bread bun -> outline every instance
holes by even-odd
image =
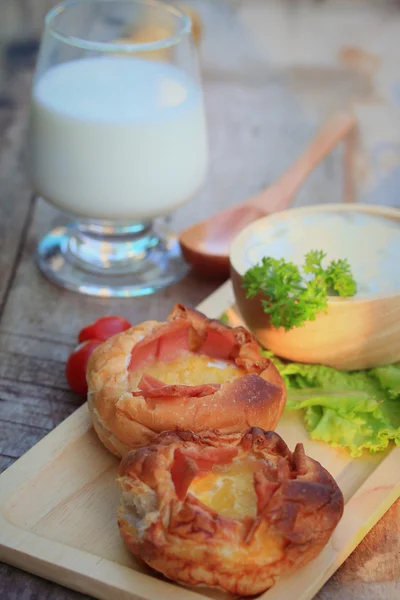
[[[147,321],[115,336],[98,347],[90,357],[87,374],[88,386],[88,401],[92,422],[99,437],[108,449],[120,457],[131,449],[149,444],[155,436],[166,430],[187,429],[196,432],[217,428],[222,434],[242,431],[250,426],[258,426],[268,429],[275,429],[284,408],[287,397],[283,380],[271,360],[261,355],[259,346],[250,333],[241,327],[233,329],[217,321],[208,319],[201,313],[176,304],[166,323]]]
[[[235,595],[245,596],[258,594],[273,586],[280,576],[295,571],[316,557],[327,543],[343,512],[343,496],[332,476],[317,462],[305,456],[302,444],[298,444],[292,453],[279,435],[256,428],[251,428],[241,434],[222,435],[215,432],[205,432],[199,436],[191,432],[167,432],[157,437],[149,447],[129,452],[122,460],[117,479],[123,495],[118,517],[120,532],[127,546],[135,556],[166,576],[183,584],[196,586],[201,585],[216,587]]]

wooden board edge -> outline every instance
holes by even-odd
[[[197,306],[196,309],[203,313],[210,318],[219,318],[234,302],[234,295],[231,280],[228,280]]]
[[[311,600],[333,574],[343,563],[367,534],[382,517],[390,507],[400,496],[400,470],[395,480],[393,489],[387,489],[386,486],[380,487],[382,472],[396,473],[396,466],[400,461],[400,448],[394,448],[389,454],[378,466],[373,473],[346,503],[344,514],[327,548],[313,561],[305,568],[280,582],[270,590],[266,591],[261,597],[266,600],[286,600],[290,597],[296,597],[296,600]],[[232,308],[235,302],[231,281],[229,280],[221,286],[209,297],[199,305],[198,310],[213,318],[217,318],[226,311]],[[355,532],[352,526],[354,520],[352,514],[353,506],[365,493],[373,494],[374,504],[371,513],[361,528]],[[342,549],[326,568],[320,564],[329,549],[329,545],[335,544],[335,541],[342,531],[345,541],[341,545]],[[299,596],[299,574],[304,577],[310,571],[309,584],[304,586],[304,592]],[[241,319],[235,315],[233,326],[241,325]],[[293,587],[289,589],[292,580]]]
[[[18,459],[2,473],[0,475],[0,509],[3,502],[10,494],[12,490],[10,486],[14,489],[24,482],[27,477],[31,476],[32,472],[32,461],[35,466],[35,471],[39,470],[47,464],[50,455],[53,460],[56,455],[64,450],[66,438],[70,441],[79,437],[87,431],[89,415],[86,401],[84,404],[75,411]]]
[[[24,531],[9,523],[0,514],[1,538],[6,541],[0,543],[0,560],[11,565],[85,594],[89,594],[100,600],[108,600],[118,594],[129,594],[129,598],[133,600],[153,600],[158,597],[167,600],[209,600],[205,596],[155,577],[118,564],[85,551],[70,547],[55,541],[47,539],[30,532]]]
[[[372,474],[360,487],[347,502],[345,506],[344,514],[328,544],[319,556],[301,570],[277,583],[275,587],[263,594],[259,600],[286,600],[291,597],[300,600],[311,600],[333,574],[337,570],[390,507],[400,496],[400,471],[398,467],[400,460],[400,448],[394,448],[389,454],[379,465]],[[387,483],[388,473],[395,480],[391,484]]]
[[[132,600],[154,600],[156,586],[157,597],[167,600],[208,600],[205,596],[174,584],[117,564],[85,551],[70,547],[21,528],[9,522],[4,511],[4,506],[13,493],[34,474],[38,472],[64,450],[66,440],[73,441],[86,433],[91,425],[86,402],[0,475],[0,560],[23,570],[45,578],[80,592],[90,594],[101,600],[108,600],[117,593],[129,593]],[[124,574],[121,579],[121,568]]]

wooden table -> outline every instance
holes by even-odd
[[[391,48],[397,48],[400,31],[400,8],[391,2],[327,0],[323,2],[270,0],[214,1],[193,2],[203,18],[202,60],[210,133],[211,165],[208,183],[200,195],[170,218],[172,228],[179,229],[223,207],[229,206],[272,181],[295,157],[323,117],[335,109],[352,104],[359,118],[359,134],[352,151],[352,178],[358,200],[399,206],[399,191],[400,126],[399,109],[400,84],[396,88],[397,59]],[[69,391],[64,378],[64,363],[81,326],[104,314],[122,314],[134,322],[149,318],[163,318],[176,301],[195,305],[215,289],[217,282],[200,281],[190,274],[184,281],[151,297],[124,301],[108,301],[81,297],[55,288],[42,278],[35,265],[35,248],[38,237],[63,219],[54,209],[33,198],[24,174],[23,158],[26,112],[32,70],[29,57],[23,56],[4,80],[0,102],[0,468],[4,470],[79,406],[81,400]],[[394,505],[317,596],[318,600],[388,600],[400,597],[400,502]],[[0,596],[2,600],[45,598],[56,600],[84,598],[80,594],[0,564]],[[343,149],[338,149],[312,176],[296,200],[296,204],[341,201],[344,186]],[[40,4],[31,0],[31,10]]]

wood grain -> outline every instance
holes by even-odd
[[[26,77],[22,77],[13,83],[10,102],[15,104],[13,110],[6,105],[2,116],[0,111],[0,131],[1,137],[0,160],[0,177],[1,209],[0,232],[0,315],[4,305],[7,294],[11,287],[19,257],[22,240],[30,219],[32,206],[32,195],[26,180],[22,166],[22,159],[23,141],[25,133],[26,97],[30,82],[30,74]]]
[[[113,595],[123,595],[130,600],[154,600],[160,597],[179,600],[222,599],[220,594],[205,590],[186,590],[164,580],[135,561],[121,542],[114,518],[118,500],[118,491],[115,481],[118,459],[104,448],[94,432],[85,404],[0,478],[0,541],[2,557],[13,564],[68,585],[78,590],[92,592],[96,597],[106,600]],[[351,458],[346,452],[309,439],[301,416],[286,413],[278,424],[277,431],[292,449],[299,442],[304,444],[307,455],[318,459],[335,478],[343,492],[345,502],[344,515],[321,554],[300,571],[282,579],[261,597],[267,600],[283,600],[288,597],[300,600],[310,600],[400,494],[400,474],[397,469],[400,449],[392,447],[386,452],[357,459]],[[229,315],[236,322],[240,318],[232,305],[233,295],[231,283],[227,282],[197,308],[215,319],[229,308]]]
[[[395,169],[391,167],[400,135],[393,124],[400,122],[396,105],[390,95],[398,73],[396,48],[400,30],[400,11],[392,1],[348,0],[345,5],[334,0],[317,3],[310,0],[245,0],[195,0],[203,22],[202,60],[210,134],[211,164],[208,182],[196,202],[188,204],[171,217],[170,223],[177,231],[254,193],[278,177],[306,143],[317,125],[331,112],[353,102],[361,131],[355,143],[355,188],[358,198],[396,205],[398,198],[389,185]],[[103,314],[120,313],[136,321],[149,317],[164,317],[176,300],[195,305],[217,286],[190,276],[182,283],[147,299],[115,302],[84,299],[51,286],[39,276],[34,261],[36,239],[55,223],[63,220],[56,211],[40,202],[33,207],[24,175],[22,156],[30,70],[11,73],[0,95],[13,100],[0,103],[0,298],[4,300],[0,328],[0,469],[4,469],[81,404],[79,399],[68,392],[63,374],[64,361],[80,326]],[[399,503],[380,522],[317,596],[318,600],[393,599],[398,598]],[[315,172],[297,198],[296,205],[339,201],[343,187],[343,153],[340,148]],[[49,598],[60,600],[82,595],[0,564],[0,598]],[[23,0],[32,13],[30,31],[38,32],[41,13],[50,0]],[[3,29],[14,39],[27,34],[26,21],[20,26],[13,16],[6,28],[3,11],[0,48],[9,42],[1,37]],[[378,156],[378,169],[372,168],[374,149],[387,138],[392,146]],[[353,50],[361,48],[380,59],[368,62]]]

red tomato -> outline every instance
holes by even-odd
[[[66,364],[66,378],[71,389],[77,393],[83,395],[87,394],[88,389],[86,379],[86,371],[89,358],[92,353],[102,342],[101,340],[91,339],[92,340],[87,340],[77,346],[70,355]]]
[[[124,331],[132,326],[125,318],[118,316],[106,316],[99,319],[81,330],[78,339],[80,343],[87,340],[94,339],[105,341],[114,335],[123,331]]]

